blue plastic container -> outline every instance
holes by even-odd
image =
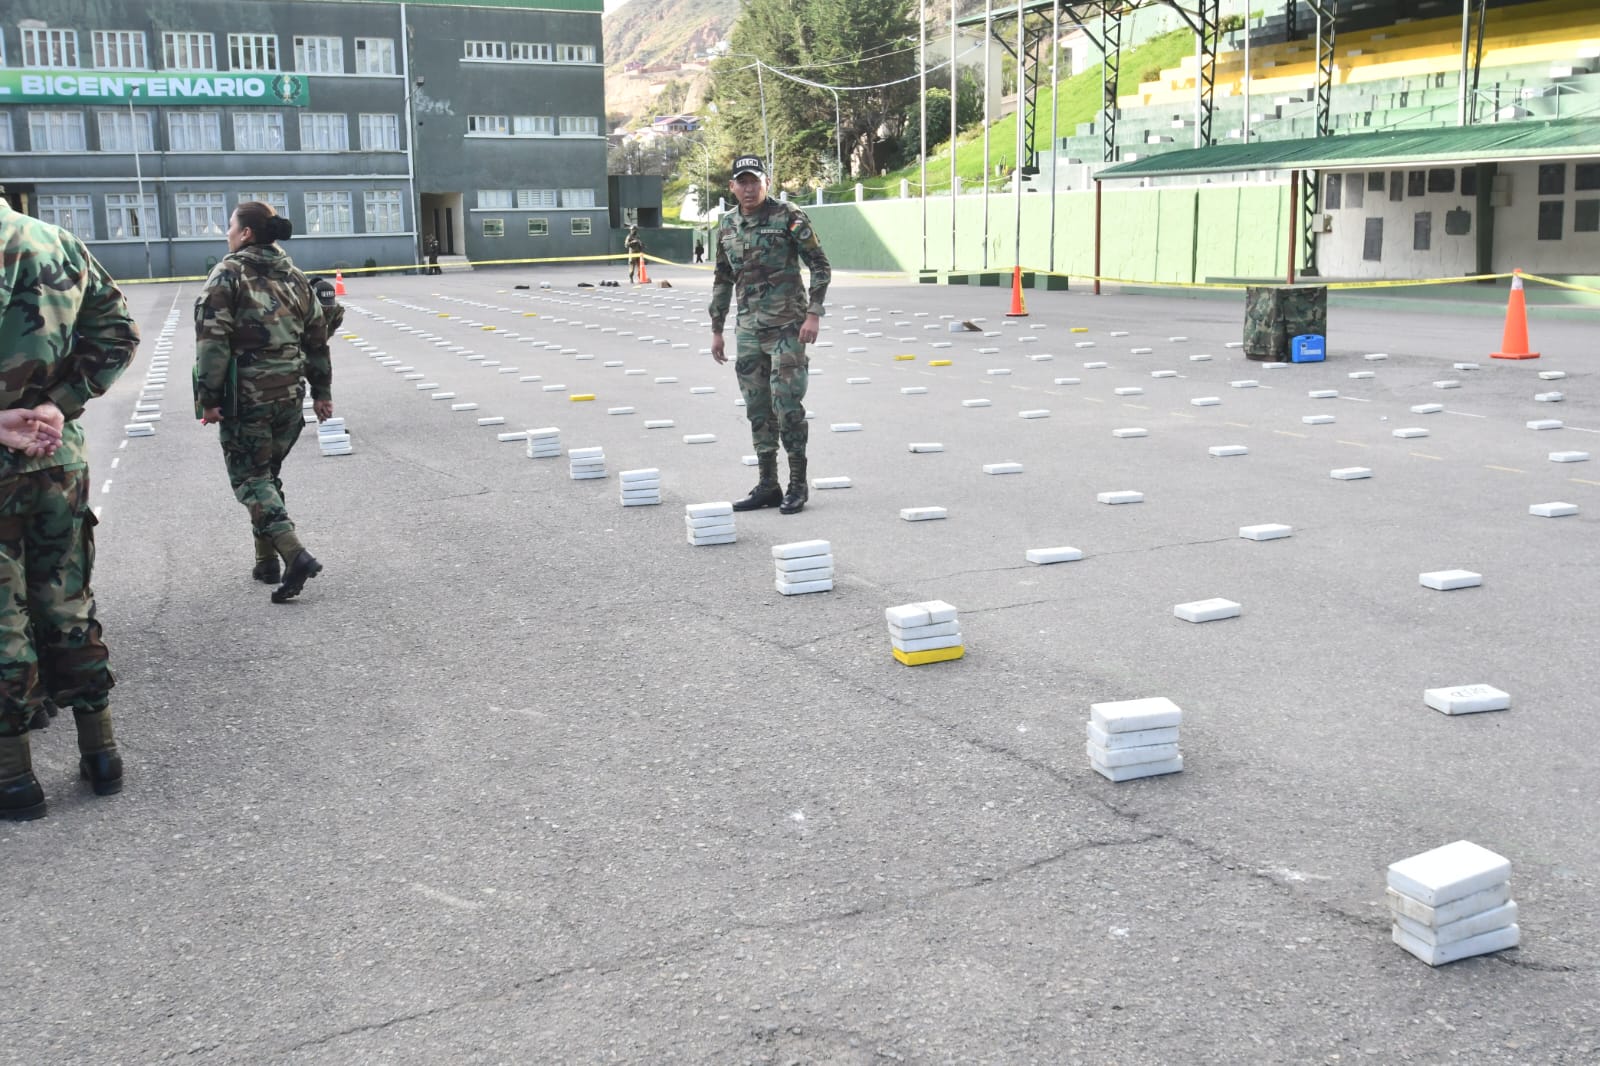
[[[1310,334],[1296,336],[1291,339],[1291,358],[1294,363],[1325,361],[1325,338],[1321,335]]]

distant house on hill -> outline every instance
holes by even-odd
[[[679,135],[699,131],[699,120],[695,115],[681,115],[659,116],[652,120],[651,130],[658,135]]]

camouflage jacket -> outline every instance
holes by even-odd
[[[52,456],[32,458],[0,447],[0,479],[26,472],[55,467],[84,467],[88,463],[84,435],[78,420],[87,400],[104,394],[130,363],[140,336],[120,289],[76,236],[15,211],[0,198],[0,407],[12,409],[54,402],[67,418],[62,444]]]
[[[206,407],[220,407],[231,398],[244,408],[294,398],[302,376],[309,382],[314,400],[332,400],[328,324],[308,278],[274,245],[252,245],[229,254],[213,268],[195,305],[196,350],[198,402]],[[238,397],[224,396],[230,361],[237,363]]]
[[[769,198],[751,216],[737,210],[723,214],[718,223],[714,280],[709,310],[713,332],[722,333],[735,285],[738,291],[738,320],[743,329],[761,329],[797,324],[807,314],[823,314],[824,299],[831,280],[831,267],[805,213],[787,203]],[[809,292],[802,282],[798,260],[804,259],[809,272]]]

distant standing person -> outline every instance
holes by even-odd
[[[280,472],[303,428],[303,378],[309,382],[318,421],[332,417],[331,364],[323,305],[311,282],[275,243],[292,235],[292,223],[261,202],[247,202],[235,208],[226,235],[230,253],[214,267],[196,304],[196,398],[203,424],[221,423],[220,438],[229,477],[237,499],[249,510],[255,541],[255,580],[280,586],[270,595],[274,604],[295,598],[323,567],[301,543],[285,507]]]
[[[0,819],[33,819],[46,813],[43,789],[32,770],[28,727],[47,700],[73,711],[80,754],[79,772],[98,796],[121,791],[124,767],[112,731],[108,697],[114,683],[90,585],[94,551],[86,441],[79,419],[87,401],[103,394],[130,363],[140,337],[123,295],[102,267],[74,235],[14,211],[0,194],[0,418]]]
[[[694,247],[694,264],[702,264],[704,261],[704,245],[701,239],[697,237]]]
[[[638,225],[632,225],[629,229],[625,242],[625,249],[628,254],[630,284],[634,283],[639,272],[645,248],[638,234]]]
[[[426,275],[438,275],[442,273],[438,261],[440,250],[440,245],[436,236],[430,234],[427,238],[425,244],[425,250],[427,266]]]
[[[727,362],[723,333],[731,298],[737,287],[738,303],[735,367],[759,464],[759,482],[746,498],[732,505],[737,512],[777,506],[783,514],[798,513],[808,500],[807,459],[808,426],[803,403],[808,381],[808,357],[804,346],[817,341],[831,267],[804,211],[768,197],[764,164],[758,156],[746,155],[735,159],[730,187],[740,209],[720,216],[716,238],[714,280],[710,308],[713,359],[720,364]],[[780,439],[787,454],[789,473],[787,492],[779,486],[776,454]],[[802,284],[799,262],[803,259],[809,272],[809,290]]]

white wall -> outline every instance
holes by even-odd
[[[1576,191],[1577,163],[1565,163],[1565,193],[1559,196],[1539,195],[1539,164],[1502,165],[1499,172],[1510,177],[1510,205],[1496,209],[1494,266],[1497,272],[1518,268],[1537,273],[1600,274],[1600,232],[1575,232],[1575,219],[1578,201],[1600,200],[1600,189]],[[1538,240],[1540,203],[1564,201],[1562,236],[1559,241]],[[1586,165],[1597,160],[1585,160]]]

